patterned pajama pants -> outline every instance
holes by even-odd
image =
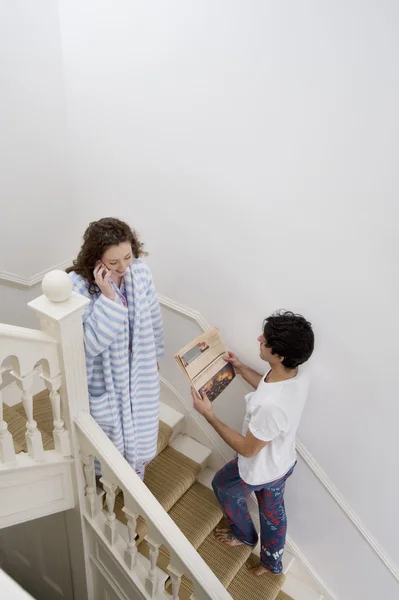
[[[136,463],[136,465],[135,469],[136,473],[140,478],[140,479],[144,480],[145,468],[148,463],[146,462],[142,463]]]
[[[284,501],[285,482],[294,470],[295,464],[285,476],[276,481],[258,486],[252,486],[244,482],[240,477],[237,462],[237,458],[226,465],[215,475],[212,484],[215,493],[234,536],[245,544],[252,546],[257,544],[258,536],[248,510],[247,503],[247,498],[254,492],[258,500],[260,521],[261,551],[260,560],[262,565],[271,572],[277,574],[282,573],[282,558],[285,543],[287,524]]]

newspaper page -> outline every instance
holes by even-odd
[[[224,360],[223,356],[227,351],[217,328],[211,328],[203,334],[195,339],[176,354],[175,359],[196,390],[201,394],[206,393],[210,400],[213,402],[235,377],[235,372],[233,366]]]

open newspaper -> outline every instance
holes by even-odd
[[[211,401],[215,400],[219,395],[229,384],[235,378],[235,372],[233,366],[224,360],[223,356],[227,351],[217,328],[211,328],[203,334],[195,339],[174,355],[176,361],[190,381],[193,387],[201,394],[206,393]]]

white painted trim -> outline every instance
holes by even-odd
[[[200,313],[174,301],[164,295],[158,294],[158,299],[161,305],[162,306],[184,316],[197,323],[201,329],[205,331],[210,328],[210,326]]]
[[[16,288],[18,289],[27,290],[31,288],[41,282],[44,277],[49,271],[56,270],[64,270],[72,265],[72,260],[67,260],[52,266],[29,277],[22,276],[15,273],[11,273],[6,271],[0,270],[0,284],[1,284]]]
[[[358,516],[352,509],[343,496],[334,485],[327,475],[303,443],[297,440],[297,452],[320,482],[333,498],[338,505],[381,561],[389,571],[396,581],[399,581],[399,567],[394,563]],[[182,315],[197,323],[200,328],[205,331],[211,327],[199,312],[191,309],[172,300],[164,296],[158,295],[159,301],[162,306]],[[319,582],[325,589],[324,585],[312,570],[309,564],[300,552],[296,545],[290,540],[289,544],[298,557],[308,568]],[[326,593],[334,600],[334,598],[326,589]],[[172,392],[172,386],[169,386]]]

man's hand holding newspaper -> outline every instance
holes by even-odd
[[[205,394],[209,402],[213,402],[218,395],[224,390],[235,377],[235,365],[239,370],[241,363],[238,358],[234,354],[227,351],[217,328],[212,328],[194,340],[174,356],[178,364],[190,381],[195,391],[199,393],[200,398]]]

